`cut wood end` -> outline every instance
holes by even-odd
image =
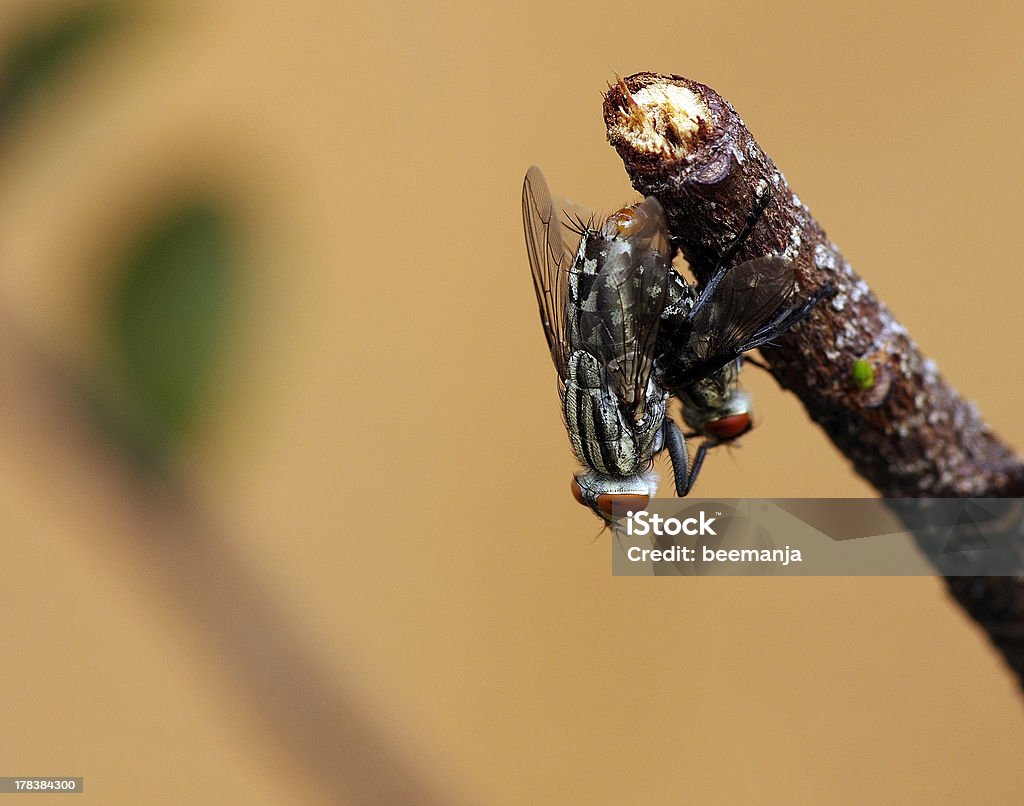
[[[663,81],[649,83],[634,91],[630,90],[623,79],[618,78],[616,85],[610,87],[606,97],[606,108],[612,115],[606,115],[609,139],[614,143],[625,144],[640,153],[670,159],[684,159],[694,148],[698,136],[708,130],[711,124],[711,112],[701,97],[686,87]]]

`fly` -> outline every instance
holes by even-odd
[[[694,430],[685,437],[703,436],[687,478],[685,489],[676,492],[686,496],[698,476],[708,449],[735,440],[752,428],[750,397],[739,387],[739,374],[745,352],[761,347],[783,334],[808,315],[814,306],[833,291],[830,284],[821,288],[803,303],[790,304],[796,287],[793,262],[771,254],[728,267],[771,201],[770,188],[757,199],[752,216],[719,260],[706,286],[699,292],[680,275],[673,273],[660,331],[658,369],[659,382],[681,401],[684,421]]]
[[[664,210],[654,196],[612,214],[599,229],[578,220],[579,243],[575,251],[568,249],[542,172],[532,166],[523,183],[523,213],[526,242],[543,328],[557,373],[564,420],[575,455],[587,469],[574,474],[573,496],[608,522],[614,515],[645,508],[658,486],[652,467],[654,455],[667,448],[679,497],[690,493],[709,448],[735,439],[751,428],[750,399],[739,387],[738,376],[743,353],[766,344],[799,322],[831,289],[823,288],[802,305],[787,305],[794,291],[794,265],[779,256],[761,257],[727,268],[770,200],[769,194],[759,199],[751,219],[723,257],[706,286],[700,292],[671,267],[673,251]],[[670,392],[681,400],[684,418],[697,436],[705,436],[691,467],[685,438],[666,411]]]
[[[687,476],[688,464],[684,439],[672,420],[666,416],[668,394],[654,374],[659,331],[668,298],[672,254],[664,211],[653,196],[611,215],[598,230],[590,223],[578,222],[579,244],[574,252],[567,245],[541,170],[532,166],[525,177],[523,189],[523,220],[529,259],[544,332],[558,376],[563,416],[574,453],[586,469],[576,473],[571,487],[575,498],[607,521],[626,512],[645,508],[658,486],[652,467],[653,456],[667,446],[678,481]]]

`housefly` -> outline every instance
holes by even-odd
[[[672,253],[663,209],[653,197],[614,213],[597,229],[594,222],[577,221],[578,247],[571,251],[563,238],[563,229],[541,171],[532,166],[524,179],[522,206],[526,244],[544,332],[558,376],[563,415],[573,451],[586,470],[576,473],[571,487],[575,498],[605,520],[632,510],[643,509],[656,492],[657,480],[652,468],[653,455],[667,447],[679,485],[685,483],[688,465],[685,442],[666,412],[668,394],[653,374],[658,334],[669,291]]]
[[[673,252],[664,211],[655,197],[617,211],[599,227],[577,220],[578,247],[572,251],[563,239],[563,229],[541,171],[534,166],[527,172],[523,189],[523,217],[527,247],[543,328],[557,373],[564,420],[575,455],[587,469],[574,475],[573,496],[607,521],[624,512],[644,508],[657,489],[652,457],[664,448],[670,455],[677,495],[686,496],[694,484],[708,448],[736,438],[750,428],[750,402],[737,383],[742,353],[766,344],[804,317],[825,291],[800,306],[786,306],[794,287],[793,264],[776,256],[761,257],[728,269],[727,265],[767,205],[767,197],[758,201],[757,210],[700,292],[671,267]],[[670,392],[681,400],[685,420],[704,440],[690,465],[685,438],[666,411]]]
[[[795,290],[794,265],[788,260],[772,254],[728,266],[771,201],[770,189],[756,200],[754,210],[746,224],[719,260],[706,286],[699,292],[680,275],[673,273],[659,335],[657,376],[660,384],[681,401],[684,422],[694,430],[684,437],[705,437],[694,457],[683,496],[690,490],[701,468],[708,449],[735,440],[752,428],[750,397],[739,386],[739,375],[744,353],[760,347],[783,334],[808,315],[814,306],[833,291],[827,284],[800,304],[790,304]]]

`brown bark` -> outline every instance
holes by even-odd
[[[766,254],[782,254],[794,261],[799,289],[803,296],[831,281],[837,293],[816,307],[809,318],[762,352],[778,382],[801,398],[809,414],[865,479],[887,498],[1024,496],[1024,468],[1019,457],[992,432],[972,403],[963,399],[942,377],[884,305],[854,271],[749,132],[731,105],[709,87],[679,76],[640,73],[619,81],[605,96],[604,115],[610,141],[622,159],[637,191],[658,197],[667,211],[672,236],[702,283],[750,215],[759,193],[770,186],[773,200],[735,258],[735,263]],[[1024,681],[1024,580],[1012,577],[955,577],[947,580],[950,591],[985,631]],[[871,364],[875,382],[856,384],[852,367],[857,359]]]

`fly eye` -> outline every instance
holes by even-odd
[[[735,438],[750,430],[752,424],[749,413],[739,413],[708,422],[703,429],[711,436],[723,440]]]
[[[596,496],[596,508],[609,519],[624,516],[629,513],[646,509],[650,499],[648,494],[628,493],[604,493]],[[579,503],[592,509],[594,505],[586,497],[576,478],[574,478],[571,487],[574,499]]]
[[[602,494],[597,497],[597,508],[608,517],[621,517],[630,513],[646,509],[650,499],[649,495],[641,494]]]
[[[590,505],[585,498],[581,488],[576,478],[574,478],[571,485],[572,494],[575,500],[582,505],[590,507]]]

